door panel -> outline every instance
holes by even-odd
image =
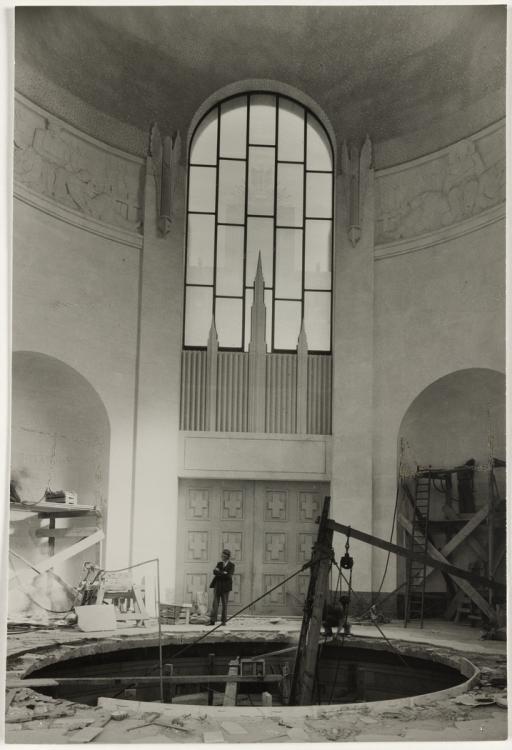
[[[177,601],[190,601],[194,592],[208,590],[215,564],[220,558],[221,550],[226,547],[231,550],[235,571],[229,609],[230,614],[248,604],[281,582],[308,560],[317,535],[316,519],[320,513],[323,498],[328,492],[328,485],[280,482],[255,482],[208,480],[181,480],[179,496],[177,565]],[[301,614],[309,580],[309,572],[305,571],[271,593],[251,608],[250,613],[266,615]]]

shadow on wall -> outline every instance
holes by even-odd
[[[105,527],[106,523],[110,430],[106,409],[98,394],[84,377],[62,361],[37,352],[14,352],[12,367],[11,476],[21,500],[28,503],[36,503],[42,498],[46,489],[72,491],[77,493],[79,504],[97,506],[102,513],[97,525]],[[27,566],[19,559],[10,554],[9,616],[19,612],[29,613],[38,619],[45,619],[45,610],[35,605],[33,599],[50,608],[62,609],[69,597],[69,588],[61,584],[52,574],[38,577],[41,581],[26,582]],[[34,514],[11,514],[10,531],[10,549],[37,567],[37,561],[48,557],[48,538],[36,536],[37,530],[49,521],[40,519]],[[53,572],[68,585],[75,586],[80,578],[84,560],[100,562],[99,544],[54,567]],[[57,519],[57,528],[95,526],[97,522],[92,516],[74,519]],[[79,540],[80,536],[55,539],[55,554]],[[38,594],[30,599],[27,595],[27,585],[34,586]]]
[[[473,477],[474,511],[488,503],[489,487],[489,461],[491,454],[494,458],[505,459],[505,374],[489,369],[476,368],[457,371],[437,380],[420,393],[407,410],[400,426],[398,453],[402,460],[401,475],[412,476],[418,465],[447,469],[464,465],[469,459],[474,459],[476,467]],[[431,499],[431,519],[443,520],[443,509],[446,499],[443,493],[433,488]],[[460,550],[451,562],[467,569],[472,562],[471,551],[466,548]],[[504,499],[506,485],[505,468],[494,471],[500,497]],[[453,481],[453,506],[456,512],[465,512],[459,501],[457,481]],[[444,589],[440,573],[435,573],[429,578],[430,588]],[[484,544],[485,528],[477,530],[476,537],[481,533]]]

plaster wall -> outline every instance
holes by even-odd
[[[402,420],[413,400],[433,382],[450,373],[475,368],[485,368],[503,373],[505,368],[505,265],[504,220],[498,220],[467,234],[419,251],[381,258],[375,262],[374,351],[373,501],[372,521],[374,535],[389,538],[396,491],[399,437]],[[440,459],[438,436],[434,435],[431,417],[424,424],[429,434],[422,437],[433,451],[432,458],[426,455],[425,444],[416,448],[418,458],[430,464]],[[459,455],[465,438],[461,433],[469,428],[459,416],[456,430],[460,451],[449,450],[444,461],[467,459],[471,456]],[[377,579],[385,561],[385,553],[373,550],[373,574]],[[395,586],[396,560],[391,556],[388,575],[383,590],[392,590]],[[477,451],[482,452],[482,433],[487,434],[488,424],[480,424]]]
[[[106,410],[110,424],[110,462],[107,497],[108,509],[107,537],[129,539],[132,474],[139,262],[139,251],[135,248],[97,235],[58,219],[20,200],[14,200],[12,351],[39,352],[55,358],[75,369],[94,389]],[[107,544],[105,560],[107,567],[117,567],[128,562],[128,544]],[[13,415],[13,430],[18,429],[17,416],[17,411]],[[74,484],[73,477],[66,477],[71,490]]]

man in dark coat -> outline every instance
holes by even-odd
[[[214,577],[210,585],[214,590],[214,596],[209,625],[215,625],[217,617],[219,601],[222,607],[221,614],[221,623],[225,626],[227,619],[227,604],[229,593],[232,589],[232,578],[235,568],[230,559],[231,554],[229,549],[224,549],[222,553],[222,560],[218,562],[213,572]]]

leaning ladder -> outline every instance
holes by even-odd
[[[428,531],[430,511],[431,483],[431,474],[429,469],[423,470],[418,467],[415,479],[415,488],[412,523],[412,530],[409,548],[411,552],[425,555],[428,550]],[[420,620],[420,627],[423,627],[426,571],[426,562],[420,562],[410,559],[407,566],[407,583],[405,605],[404,625],[406,628],[409,620]]]

